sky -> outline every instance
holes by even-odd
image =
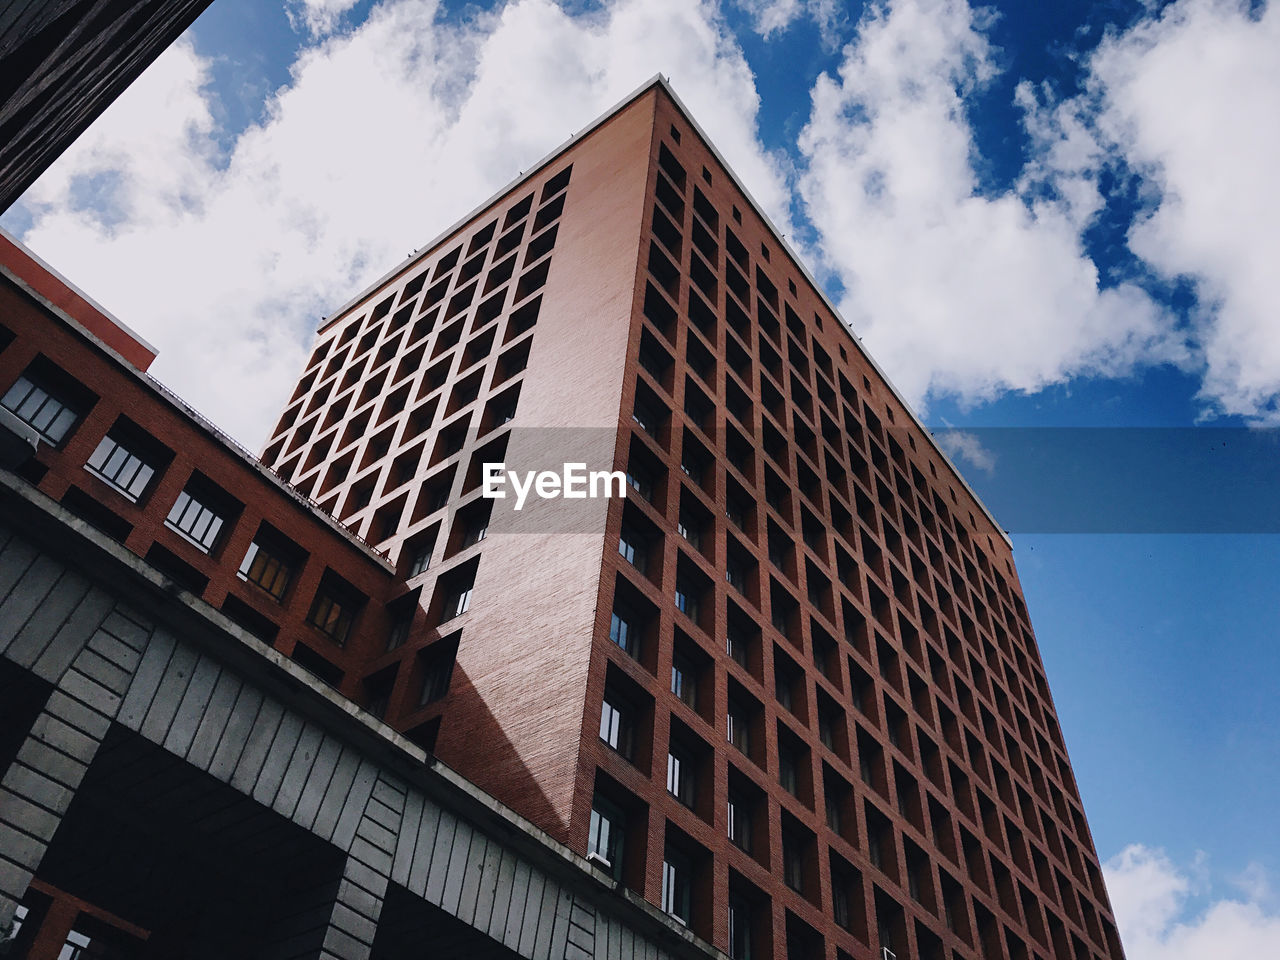
[[[319,320],[657,72],[663,73],[892,380],[1007,526],[1066,738],[1130,960],[1280,957],[1280,644],[1279,523],[1280,263],[1280,7],[1239,0],[997,2],[981,8],[959,0],[888,0],[864,5],[823,0],[526,0],[467,4],[437,0],[217,0],[0,221],[64,274],[160,349],[152,373],[250,448],[259,448],[301,366]]]

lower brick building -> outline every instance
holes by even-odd
[[[646,85],[330,317],[260,458],[244,452],[144,373],[153,351],[16,243],[0,249],[0,413],[6,546],[0,552],[0,641],[5,739],[0,744],[0,909],[22,913],[21,950],[78,936],[116,937],[138,955],[401,956],[419,941],[493,957],[676,956],[962,960],[1118,960],[1123,954],[1006,538],[662,79]],[[623,479],[609,497],[496,499],[485,490],[486,463],[521,471],[575,464]]]

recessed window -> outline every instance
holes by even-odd
[[[694,800],[694,765],[692,757],[680,746],[672,744],[669,750],[667,765],[667,791],[686,806],[692,807]]]
[[[439,529],[437,525],[417,535],[407,542],[401,555],[405,578],[410,579],[419,576],[427,571],[432,557]]]
[[[690,707],[696,709],[697,705],[697,673],[696,666],[692,660],[678,653],[673,656],[671,684],[671,692]]]
[[[123,417],[101,441],[86,463],[86,469],[132,502],[137,502],[144,496],[156,475],[171,459],[172,454],[127,421]]]
[[[605,694],[602,704],[599,733],[600,739],[626,758],[630,759],[633,745],[632,724],[627,707],[615,693],[610,691]]]
[[[472,586],[458,586],[445,595],[442,616],[442,622],[461,615],[469,610],[472,592]]]
[[[283,537],[264,524],[248,549],[238,571],[238,577],[260,587],[278,601],[282,600],[296,572],[301,566],[299,551]]]
[[[726,632],[726,651],[730,658],[745,669],[748,667],[749,639],[743,629],[737,624],[730,624]]]
[[[729,900],[729,946],[728,953],[731,960],[752,960],[753,956],[752,946],[751,925],[752,910],[749,903],[740,896],[731,894]]]
[[[331,572],[326,572],[308,614],[307,621],[340,646],[345,644],[350,635],[357,611],[363,603],[363,596]]]
[[[388,629],[386,636],[386,651],[394,650],[403,645],[409,638],[416,614],[419,608],[421,590],[419,588],[387,604]]]
[[[65,439],[82,415],[92,404],[92,395],[55,366],[41,357],[36,360],[13,384],[0,400],[0,404],[34,429],[45,441],[56,446]]]
[[[211,554],[220,541],[225,525],[239,510],[239,505],[234,503],[228,496],[200,474],[195,474],[179,494],[165,521],[166,526],[178,533],[203,552]]]
[[[492,500],[482,499],[456,512],[446,558],[481,542],[487,537],[491,516]],[[500,462],[501,456],[495,456],[491,458],[493,462]]]
[[[748,799],[740,793],[730,790],[728,794],[727,809],[727,832],[729,840],[736,846],[746,852],[750,852],[751,844],[751,813]]]
[[[618,549],[620,555],[642,573],[646,571],[648,557],[646,540],[637,528],[624,526],[620,536]]]
[[[624,817],[619,809],[598,796],[593,799],[590,821],[587,851],[587,858],[598,863],[616,880],[622,877],[622,854],[624,847]]]
[[[794,796],[798,794],[797,758],[790,748],[779,745],[779,780],[783,789]]]
[[[634,657],[638,656],[639,638],[634,619],[628,612],[615,609],[611,615],[610,631],[609,635],[611,640],[630,656]]]
[[[692,868],[688,858],[669,847],[664,853],[662,872],[661,909],[679,922],[687,926],[691,918],[691,906]]]
[[[390,651],[402,646],[408,637],[412,623],[412,616],[402,613],[394,617],[387,635],[386,649]]]
[[[420,699],[420,705],[424,706],[442,699],[447,695],[456,658],[459,634],[455,634],[451,637],[440,640],[428,647],[422,654],[422,685]]]
[[[682,581],[678,580],[675,588],[674,599],[676,608],[692,620],[697,622],[699,611],[699,591],[697,586],[688,580]]]
[[[783,852],[783,870],[784,882],[792,889],[802,893],[804,888],[804,840],[796,831],[784,829],[782,842]]]
[[[464,564],[443,574],[437,582],[435,594],[439,605],[436,609],[436,623],[445,623],[462,615],[469,611],[479,558],[475,557]]]
[[[749,715],[744,705],[730,701],[727,711],[727,740],[741,752],[750,755],[750,733],[749,729],[750,721]]]
[[[697,549],[700,543],[700,531],[696,522],[691,515],[682,509],[677,521],[677,533],[684,539]]]

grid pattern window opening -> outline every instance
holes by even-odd
[[[339,645],[345,644],[354,621],[354,610],[351,604],[343,601],[331,593],[323,591],[316,596],[307,620]]]
[[[77,420],[77,414],[70,405],[23,374],[0,399],[0,404],[34,429],[50,444],[57,445],[64,439]]]
[[[187,490],[183,490],[178,496],[165,521],[166,525],[203,551],[209,553],[215,547],[224,524],[224,518],[213,508]]]
[[[631,748],[631,733],[629,721],[625,711],[618,703],[612,702],[607,695],[602,704],[599,733],[600,739],[624,756],[629,757]]]
[[[749,852],[751,827],[748,803],[745,798],[735,792],[730,792],[727,801],[727,834],[731,843],[743,850]]]
[[[131,501],[137,502],[146,490],[156,471],[138,455],[117,439],[109,435],[104,437],[86,463],[86,468]]]
[[[674,797],[687,806],[692,806],[694,793],[693,769],[689,758],[679,750],[674,748],[668,753],[667,768],[667,790]]]
[[[682,924],[688,925],[691,917],[691,870],[687,859],[669,850],[664,856],[662,870],[661,909]]]
[[[671,691],[678,698],[692,708],[696,708],[696,688],[695,671],[692,663],[684,657],[677,655],[673,658],[671,684]]]
[[[293,570],[289,562],[266,546],[256,541],[251,543],[238,571],[238,575],[243,579],[260,587],[276,599],[282,599],[292,578]]]
[[[612,613],[609,636],[612,641],[625,652],[632,656],[636,656],[637,650],[636,635],[631,621],[616,611]]]
[[[621,814],[611,806],[597,799],[592,807],[590,821],[587,854],[588,858],[596,861],[604,867],[616,878],[620,875],[623,828]]]

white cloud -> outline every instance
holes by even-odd
[[[995,454],[982,444],[978,436],[972,432],[954,429],[945,429],[933,432],[934,438],[945,453],[954,460],[960,460],[989,475],[993,473],[997,459]]]
[[[746,13],[752,18],[755,31],[766,39],[772,39],[782,34],[797,20],[803,17],[811,18],[819,29],[826,44],[834,46],[837,33],[847,22],[845,6],[837,0],[732,0],[733,4]]]
[[[317,321],[659,70],[671,75],[676,89],[759,201],[785,228],[788,197],[779,162],[760,149],[754,128],[758,102],[750,70],[711,6],[676,0],[622,0],[575,18],[548,0],[523,0],[452,26],[440,22],[435,0],[388,0],[351,33],[331,36],[300,54],[289,84],[269,102],[265,121],[240,135],[223,166],[216,161],[206,67],[187,42],[170,49],[33,188],[24,201],[34,220],[25,242],[161,349],[153,372],[234,435],[253,445],[264,439],[297,373]]]
[[[1205,370],[1201,396],[1216,410],[1280,422],[1280,329],[1275,306],[1280,302],[1280,183],[1275,175],[1280,153],[1280,4],[1264,5],[1253,15],[1246,0],[1181,0],[1128,32],[1106,39],[1090,62],[1090,95],[1073,104],[1160,196],[1158,205],[1130,231],[1130,248],[1164,276],[1193,278],[1201,301],[1199,338]]]
[[[898,386],[918,406],[931,395],[952,395],[966,401],[989,399],[1009,390],[1034,391],[1077,375],[1122,375],[1141,362],[1182,359],[1183,351],[1156,305],[1138,288],[1128,283],[1102,290],[1096,267],[1083,250],[1080,229],[1100,204],[1095,183],[1081,175],[1058,197],[1037,189],[1033,170],[1021,188],[993,195],[982,193],[974,166],[977,150],[966,112],[968,99],[996,74],[995,58],[985,33],[986,21],[961,0],[897,0],[868,9],[835,77],[823,75],[813,89],[811,117],[799,143],[808,163],[800,187],[827,263],[846,289],[841,309]],[[1071,143],[1076,153],[1089,145]]]
[[[344,16],[359,0],[288,0],[287,10],[291,21],[296,29],[303,29],[317,36],[329,33],[336,29]]]
[[[1252,889],[1245,889],[1245,899],[1211,899],[1204,907],[1196,908],[1191,901],[1198,890],[1190,871],[1178,867],[1163,852],[1133,844],[1103,865],[1104,875],[1128,960],[1253,960],[1280,955],[1280,914],[1267,899],[1265,877],[1260,866],[1252,865],[1248,872],[1253,878]]]

